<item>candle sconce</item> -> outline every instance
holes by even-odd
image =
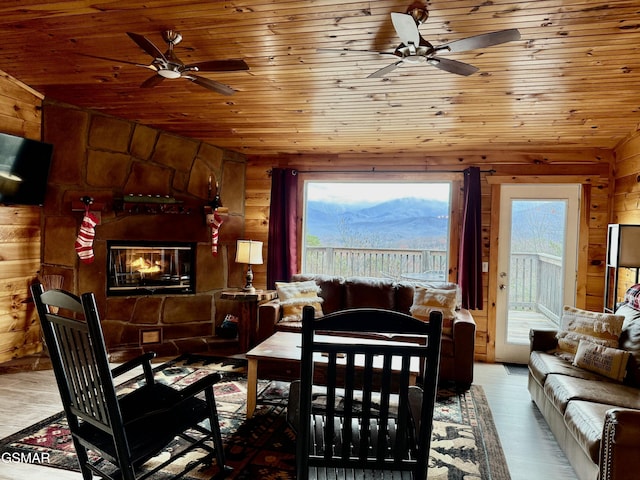
[[[205,224],[210,227],[211,227],[219,223],[219,219],[215,219],[214,212],[223,217],[228,215],[228,208],[223,207],[220,195],[219,183],[215,180],[215,195],[213,192],[213,181],[215,177],[212,173],[208,178],[208,204],[204,206]]]
[[[208,180],[208,205],[204,206],[205,224],[210,228],[211,238],[211,252],[214,257],[218,255],[218,247],[219,231],[221,226],[224,222],[228,214],[228,209],[222,206],[222,204],[219,192],[219,185],[216,179],[215,184],[215,194],[213,194],[213,174],[210,174]]]

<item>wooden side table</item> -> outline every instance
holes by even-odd
[[[229,289],[221,291],[221,299],[237,301],[241,303],[241,315],[238,336],[239,343],[242,353],[246,353],[255,343],[257,336],[258,323],[257,318],[257,307],[262,303],[277,298],[277,290],[257,290],[254,292],[246,292],[241,289]]]

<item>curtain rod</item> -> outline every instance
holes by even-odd
[[[395,174],[410,173],[464,173],[466,169],[464,170],[391,170],[377,170],[374,166],[368,170],[301,170],[293,169],[292,175],[296,175],[299,173],[315,173],[330,174],[334,173],[337,174],[360,173],[391,173]],[[490,169],[488,170],[480,170],[481,173],[486,173],[493,174],[497,171],[494,169]],[[271,169],[267,171],[267,172],[270,177],[272,173]]]

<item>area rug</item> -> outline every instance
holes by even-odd
[[[512,375],[521,375],[525,376],[528,375],[528,366],[526,365],[520,364],[504,363],[506,364],[503,364],[507,372],[507,374]]]
[[[295,434],[286,424],[286,403],[288,384],[283,382],[259,381],[259,404],[253,417],[246,420],[246,378],[242,366],[233,365],[223,373],[223,381],[215,385],[216,402],[218,407],[227,463],[234,469],[228,479],[249,480],[284,480],[295,479]],[[435,414],[429,473],[429,480],[509,480],[510,476],[485,395],[481,387],[473,385],[469,391],[461,394],[451,390],[440,389]],[[44,466],[78,471],[74,450],[64,415],[59,413],[0,441],[0,453],[38,454],[38,459],[46,458],[47,462],[38,462]],[[179,388],[191,383],[205,374],[207,369],[218,369],[220,364],[204,369],[197,365],[175,364],[156,372],[156,379]],[[215,466],[192,471],[184,478],[188,480],[202,480],[211,478],[217,471]],[[135,379],[120,387],[123,393],[138,385]],[[168,470],[152,478],[163,480],[172,473]],[[177,439],[167,448],[175,448],[181,440]]]

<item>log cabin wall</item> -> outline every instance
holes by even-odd
[[[611,223],[624,224],[640,224],[640,131],[636,131],[629,134],[615,149],[615,155],[616,159],[614,169],[615,193],[613,197]],[[622,268],[619,273],[619,279],[617,297],[621,301],[627,288],[635,283],[635,269]]]
[[[39,325],[32,304],[27,301],[29,297],[28,286],[35,278],[40,266],[41,207],[28,206],[0,206],[0,363],[18,357],[38,352],[42,349]],[[3,72],[0,72],[0,132],[7,133],[35,140],[41,140],[42,96],[25,85]]]
[[[300,156],[250,156],[247,163],[245,211],[247,237],[267,243],[271,181],[268,172],[272,167],[291,168],[302,170],[372,170],[424,170],[425,174],[395,174],[394,179],[429,180],[454,180],[454,191],[461,192],[462,174],[428,173],[428,170],[451,170],[460,171],[469,166],[480,166],[482,170],[496,170],[493,174],[482,173],[482,209],[483,261],[489,262],[489,272],[483,275],[484,309],[471,311],[477,323],[476,359],[480,361],[493,361],[495,357],[495,302],[497,266],[497,226],[499,212],[494,200],[499,192],[500,182],[521,183],[551,182],[556,183],[583,183],[582,215],[580,228],[577,306],[601,312],[603,303],[605,246],[610,207],[610,186],[613,152],[609,150],[590,149],[572,151],[528,152],[513,152],[501,151],[445,153],[420,157],[411,155],[339,156],[308,155]],[[266,263],[254,268],[255,284],[263,287],[266,283]],[[462,203],[454,198],[452,218],[462,218]],[[365,174],[362,178],[381,180],[380,174]],[[457,238],[456,222],[452,221],[452,238]],[[450,279],[456,280],[455,268],[450,273]]]

